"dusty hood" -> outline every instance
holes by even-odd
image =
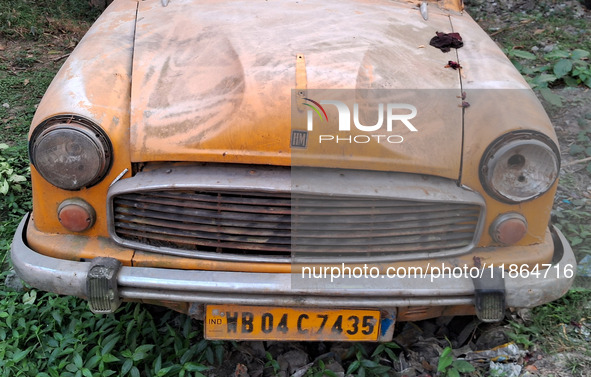
[[[447,13],[430,4],[428,21],[423,20],[418,9],[411,4],[383,0],[367,1],[267,1],[263,0],[217,1],[171,0],[165,8],[160,0],[139,1],[132,77],[131,158],[134,162],[161,161],[205,161],[289,165],[303,165],[417,172],[455,178],[459,175],[462,137],[459,72],[444,67],[448,60],[456,60],[455,50],[446,54],[428,45],[436,31],[451,32],[451,24]],[[418,131],[413,131],[399,122],[391,132],[401,137],[403,142],[391,143],[348,143],[318,144],[318,134],[310,134],[307,147],[299,150],[293,160],[290,146],[291,132],[292,90],[296,88],[306,95],[306,89],[417,89],[405,103],[412,103],[418,111],[412,123]],[[338,118],[335,106],[325,106],[331,119]],[[380,133],[388,136],[385,124]],[[352,137],[364,132],[351,132]]]

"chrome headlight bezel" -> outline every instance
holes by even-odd
[[[546,193],[554,184],[558,178],[560,166],[560,153],[558,147],[550,137],[538,131],[520,130],[503,135],[491,143],[482,156],[479,167],[479,176],[481,184],[488,194],[502,202],[513,204],[530,201]]]
[[[113,150],[112,145],[107,135],[102,128],[90,120],[80,116],[72,115],[60,115],[47,119],[34,129],[29,142],[29,157],[32,164],[42,177],[54,186],[65,190],[74,191],[93,186],[103,180],[110,170],[112,163]]]

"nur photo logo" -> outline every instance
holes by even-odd
[[[309,108],[306,115],[306,128],[308,133],[317,132],[323,132],[316,136],[319,144],[326,143],[366,144],[372,142],[397,144],[404,141],[404,137],[392,133],[397,124],[404,126],[409,132],[418,132],[418,129],[410,121],[417,116],[417,109],[414,105],[401,103],[391,103],[365,104],[361,107],[357,102],[352,104],[352,111],[349,104],[342,101],[334,100],[321,100],[317,101],[309,98],[303,98],[303,105]],[[335,106],[337,113],[338,128],[331,117],[327,115],[326,105]],[[305,132],[301,131],[293,131],[292,136],[292,146],[294,139],[301,141],[304,136]],[[370,124],[364,124],[361,120],[374,119],[376,123]],[[315,118],[320,126],[315,129]],[[343,136],[344,132],[349,134]]]

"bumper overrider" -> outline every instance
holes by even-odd
[[[43,255],[28,247],[25,233],[30,216],[26,216],[21,222],[12,243],[11,256],[15,270],[22,279],[33,287],[66,295],[72,295],[89,300],[91,309],[96,312],[110,312],[116,309],[121,300],[136,300],[190,303],[195,305],[206,304],[228,304],[296,307],[326,307],[394,309],[398,307],[427,306],[449,306],[472,305],[476,307],[476,312],[483,320],[500,320],[505,307],[533,307],[560,298],[570,287],[574,279],[576,262],[572,249],[560,231],[553,227],[554,255],[552,266],[541,270],[536,274],[517,274],[485,273],[475,278],[468,276],[441,276],[434,280],[427,277],[413,279],[396,277],[387,279],[387,284],[370,286],[337,288],[322,283],[302,288],[293,287],[293,275],[288,273],[260,273],[190,270],[123,266],[113,258],[96,258],[90,261],[75,261],[59,259]]]

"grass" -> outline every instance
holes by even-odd
[[[546,1],[533,3],[533,8],[527,12],[521,12],[511,9],[491,17],[481,2],[477,0],[468,10],[484,29],[489,31],[530,85],[537,90],[548,104],[558,107],[563,107],[563,97],[548,89],[565,85],[573,87],[582,86],[591,88],[591,65],[588,60],[591,55],[591,31],[588,25],[590,21],[584,17],[584,13],[575,13],[576,8],[559,3]]]
[[[60,56],[66,54],[98,15],[97,10],[91,10],[89,3],[83,0],[55,0],[33,1],[9,0],[0,2],[0,79],[0,150],[0,194],[3,200],[0,204],[0,263],[6,269],[6,254],[20,218],[31,209],[29,180],[22,182],[14,182],[14,176],[28,176],[27,136],[29,127],[38,103],[62,62],[55,59],[55,55]]]
[[[111,315],[97,316],[90,312],[85,301],[32,290],[24,294],[13,292],[0,291],[0,373],[2,377],[26,376],[49,377],[61,377],[156,376],[200,376],[212,367],[203,365],[219,365],[225,356],[224,344],[204,340],[200,331],[189,317],[169,311],[155,317],[146,307],[139,304],[127,304]]]
[[[531,51],[537,47],[539,52],[537,56],[541,58],[545,46],[551,45],[557,48],[591,50],[591,31],[588,27],[588,20],[575,13],[572,7],[564,7],[556,6],[555,2],[542,1],[534,3],[534,8],[526,13],[522,12],[509,10],[504,14],[496,19],[481,6],[482,1],[471,1],[473,5],[468,7],[468,11],[483,28],[493,35],[494,40],[506,48],[516,47],[522,50]]]
[[[523,348],[530,349],[535,348],[540,349],[547,354],[562,354],[564,359],[563,363],[565,368],[574,376],[586,376],[591,366],[591,350],[588,345],[591,338],[591,323],[589,319],[589,313],[591,309],[591,290],[573,289],[560,299],[539,307],[532,309],[531,321],[527,323],[517,322],[511,322],[512,331],[508,333],[509,337]]]
[[[19,39],[38,40],[43,37],[45,33],[60,33],[76,27],[76,21],[82,21],[86,23],[95,19],[100,13],[98,10],[91,8],[89,1],[77,0],[5,0],[0,3],[0,36],[10,39]]]
[[[20,72],[11,72],[4,70],[0,70],[0,97],[3,102],[0,107],[0,124],[4,129],[2,141],[17,144],[26,141],[26,137],[31,120],[37,105],[56,72],[54,69],[44,67],[40,69],[33,69]]]
[[[555,301],[533,309],[533,315],[532,326],[536,340],[549,339],[554,339],[554,349],[569,350],[577,349],[582,346],[587,346],[589,341],[589,336],[580,330],[591,325],[591,323],[587,323],[591,304],[591,291],[583,290],[572,290],[566,295]],[[572,327],[568,331],[563,325],[569,325]]]
[[[591,202],[579,199],[570,201],[565,199],[566,203],[562,203],[563,209],[559,211],[557,210],[553,212],[557,227],[561,230],[568,240],[571,246],[575,249],[578,256],[582,257],[586,254],[591,254]]]
[[[29,169],[28,160],[26,160],[26,145],[20,143],[16,146],[11,148],[6,144],[0,144],[0,195],[4,197],[0,204],[0,266],[5,267],[5,261],[13,235],[20,220],[31,208],[31,192],[28,178],[29,174]]]
[[[14,72],[6,68],[0,70],[0,97],[2,101],[0,105],[0,126],[2,130],[2,137],[0,141],[0,194],[3,199],[0,203],[0,262],[4,262],[13,235],[20,218],[31,209],[30,190],[29,179],[23,182],[14,182],[14,176],[29,176],[29,164],[27,152],[27,133],[37,105],[57,70],[46,67],[35,67],[28,70]]]

